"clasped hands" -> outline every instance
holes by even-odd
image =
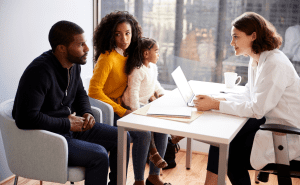
[[[73,112],[75,113],[69,115],[68,118],[70,120],[70,124],[71,126],[70,130],[74,132],[82,132],[91,129],[95,124],[95,120],[93,116],[89,113],[85,113],[82,117],[78,116],[76,116],[76,112]]]
[[[202,95],[197,95],[194,101],[193,101],[195,105],[195,108],[197,108],[197,111],[205,111],[213,109],[218,110],[219,110],[220,100],[224,100],[226,99],[221,99],[210,97],[212,96]]]

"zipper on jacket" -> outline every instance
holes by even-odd
[[[67,95],[67,91],[69,87],[70,83],[70,69],[66,69],[68,70],[68,83],[67,87],[65,91],[65,98]],[[67,106],[65,107],[67,107],[70,113],[71,114],[72,114],[71,109]],[[63,104],[63,100],[62,99],[61,105],[64,106],[66,105]],[[63,97],[63,99],[64,99],[64,98]]]
[[[67,107],[70,113],[71,114],[72,114],[71,109],[67,106],[65,107]],[[61,101],[61,105],[64,106],[65,106],[62,102]]]
[[[66,69],[68,70],[68,83],[67,87],[65,91],[65,95],[67,96],[67,92],[70,82],[70,69]]]
[[[71,109],[67,106],[66,106],[68,109],[70,113],[71,114],[72,114]]]

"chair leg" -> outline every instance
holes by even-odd
[[[290,175],[290,166],[282,164],[277,164],[277,170],[278,174],[277,172],[278,184],[281,185],[292,185],[292,181]]]
[[[18,176],[15,176],[14,185],[17,185],[18,181]]]
[[[43,184],[41,180],[40,183],[40,185],[42,185]]]

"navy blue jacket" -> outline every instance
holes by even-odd
[[[69,70],[63,67],[50,49],[32,61],[26,69],[21,77],[15,98],[12,114],[19,129],[41,129],[50,131],[64,135],[70,131],[70,122],[67,117],[72,113],[76,111],[76,115],[81,116],[85,113],[91,113],[92,115],[89,99],[84,89],[80,75],[81,69],[80,65],[74,64]]]

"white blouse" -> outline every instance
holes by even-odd
[[[245,92],[238,94],[232,94],[224,96],[227,101],[220,101],[220,111],[224,113],[231,114],[243,117],[247,117],[260,119],[265,116],[266,120],[266,123],[273,123],[282,124],[295,127],[300,128],[300,79],[290,61],[283,52],[275,48],[274,50],[262,52],[259,59],[258,66],[251,58],[248,67],[248,81]],[[255,136],[250,160],[253,168],[260,169],[269,163],[275,163],[275,159],[272,136],[272,132],[259,130]],[[289,158],[292,160],[300,156],[300,137],[295,135],[288,135]]]
[[[149,63],[149,68],[144,65],[142,65],[139,69],[137,68],[136,67],[128,77],[128,86],[125,91],[123,95],[122,100],[126,106],[129,106],[133,111],[138,109],[140,107],[140,103],[142,105],[148,104],[149,97],[150,98],[154,93],[155,92],[159,95],[164,94],[164,90],[161,86],[157,79],[158,77],[158,72],[157,67],[154,63]]]

